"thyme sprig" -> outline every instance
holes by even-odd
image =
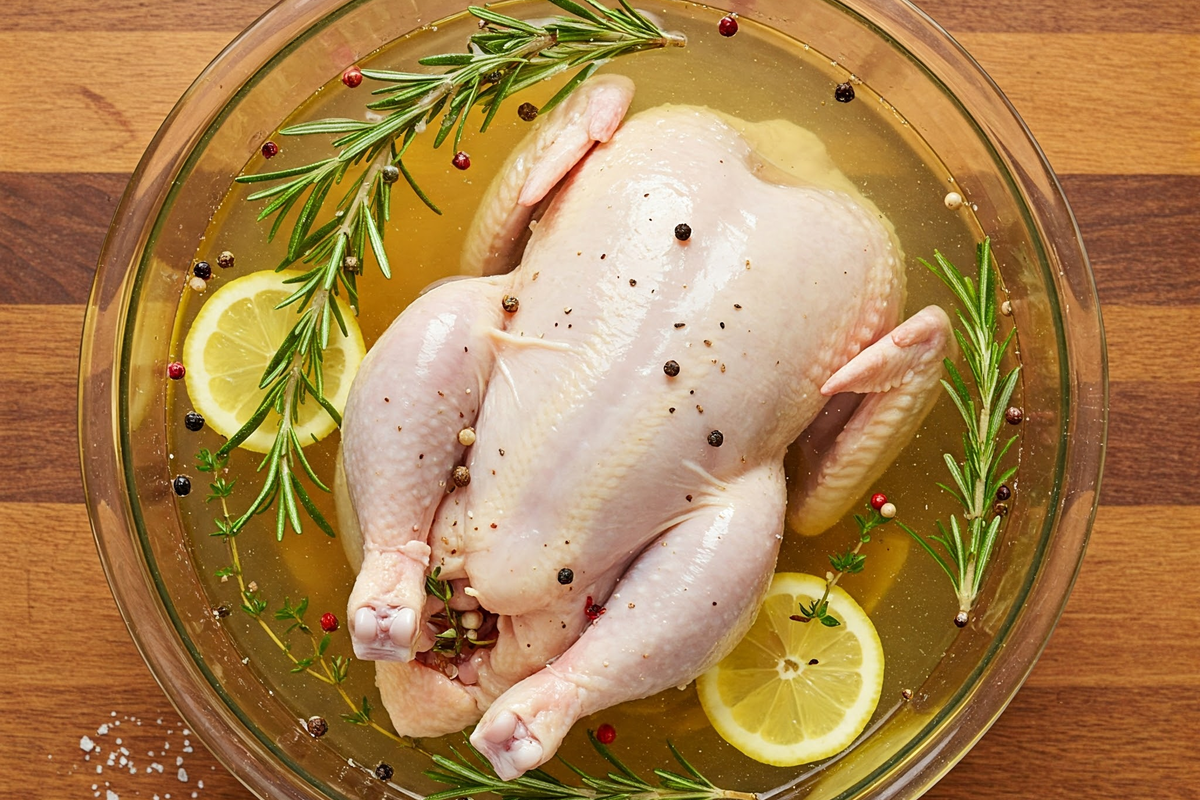
[[[854,547],[840,553],[829,554],[829,558],[833,571],[826,572],[826,584],[822,597],[807,604],[799,602],[799,613],[790,617],[792,620],[805,623],[815,620],[827,627],[837,627],[842,623],[828,611],[828,596],[844,575],[861,573],[865,566],[866,556],[860,553],[863,546],[871,541],[871,532],[891,522],[892,518],[884,517],[879,510],[868,504],[865,515],[854,514],[854,518],[858,528],[858,539]]]
[[[468,741],[465,745],[467,755],[451,747],[452,756],[431,755],[437,768],[425,772],[425,776],[452,788],[426,796],[426,800],[452,800],[485,792],[495,793],[503,800],[721,800],[756,800],[756,794],[720,789],[706,778],[668,741],[668,747],[685,774],[655,768],[656,783],[651,783],[634,772],[589,730],[588,737],[593,747],[615,769],[602,776],[592,775],[560,758],[560,762],[579,778],[579,784],[567,784],[542,769],[532,770],[513,780],[505,781],[497,776],[489,763]]]
[[[944,360],[949,380],[941,381],[967,427],[963,437],[964,454],[961,461],[948,453],[943,455],[953,484],[937,484],[961,505],[964,513],[950,515],[949,524],[937,521],[937,533],[924,537],[900,522],[900,527],[916,540],[950,578],[960,605],[954,622],[960,627],[967,625],[1002,527],[1004,514],[997,511],[993,502],[999,487],[1016,473],[1016,465],[1001,469],[1003,460],[1018,437],[1014,435],[999,443],[1004,414],[1019,379],[1020,366],[1004,372],[1004,361],[1016,329],[1001,338],[997,313],[997,287],[989,239],[985,238],[977,250],[978,283],[972,281],[939,253],[935,252],[935,265],[920,261],[943,281],[958,301],[956,337],[971,378],[970,386],[951,359]]]
[[[269,638],[293,664],[292,673],[303,673],[335,688],[352,712],[341,715],[345,722],[370,727],[399,744],[416,748],[416,743],[407,737],[402,737],[371,720],[372,706],[364,695],[359,702],[352,699],[344,685],[349,676],[351,659],[347,656],[327,654],[333,637],[323,631],[320,636],[304,620],[310,600],[303,598],[293,605],[289,597],[271,616],[277,621],[289,623],[282,632],[277,632],[266,617],[270,606],[254,582],[247,584],[244,577],[236,539],[239,529],[234,529],[227,502],[232,493],[235,480],[225,479],[229,456],[202,449],[196,454],[196,470],[213,476],[206,502],[220,500],[221,512],[215,521],[216,531],[209,535],[224,539],[229,550],[230,564],[216,571],[215,575],[223,580],[233,576],[237,583],[241,609],[256,621]],[[297,632],[306,636],[311,648],[311,654],[297,656],[288,637]]]
[[[299,263],[307,266],[287,282],[296,288],[278,307],[295,307],[298,318],[266,368],[258,386],[266,392],[253,415],[217,453],[225,456],[259,428],[273,411],[279,419],[273,446],[257,467],[266,475],[262,488],[245,512],[229,522],[234,533],[256,515],[276,507],[276,537],[281,539],[287,527],[301,533],[301,508],[330,537],[335,532],[307,493],[301,471],[318,490],[329,491],[307,460],[295,424],[300,407],[311,398],[340,426],[340,415],[324,395],[323,357],[334,324],[346,336],[345,313],[358,311],[357,278],[369,250],[385,278],[392,272],[383,242],[390,213],[391,186],[401,176],[432,212],[441,213],[405,165],[404,158],[419,133],[437,123],[433,146],[440,147],[451,135],[457,149],[473,108],[485,112],[479,132],[486,132],[504,100],[544,80],[576,68],[580,69],[540,110],[546,112],[561,102],[607,60],[637,52],[684,44],[682,37],[666,33],[625,1],[611,9],[594,0],[548,0],[568,14],[535,25],[480,6],[467,9],[482,26],[470,39],[467,52],[427,56],[419,64],[446,69],[432,74],[363,69],[363,77],[385,84],[372,93],[380,98],[367,105],[376,118],[316,120],[282,129],[282,135],[335,135],[336,154],[306,165],[238,177],[239,183],[272,183],[247,199],[268,201],[258,219],[274,218],[268,238],[274,239],[293,210],[299,209],[291,225],[286,255],[278,269]],[[343,185],[348,186],[328,211],[327,200]]]

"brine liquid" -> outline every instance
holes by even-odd
[[[632,77],[638,90],[631,113],[663,103],[706,105],[751,121],[786,118],[818,134],[835,163],[892,220],[908,260],[908,314],[933,301],[950,307],[950,296],[916,260],[939,250],[966,271],[973,266],[975,245],[982,235],[968,209],[947,211],[942,198],[957,187],[896,112],[861,84],[852,103],[834,102],[834,87],[849,76],[805,45],[744,20],[736,38],[717,35],[718,13],[686,4],[660,1],[650,6],[668,29],[685,32],[689,46],[628,56],[603,67]],[[362,304],[359,320],[368,347],[427,284],[457,271],[463,238],[482,193],[507,154],[529,129],[515,114],[519,101],[544,102],[558,87],[549,83],[504,106],[486,136],[468,132],[463,145],[474,163],[466,173],[452,168],[449,144],[433,151],[429,133],[413,145],[405,163],[444,213],[435,216],[401,183],[396,186],[386,244],[395,277],[385,281],[370,261],[360,284]],[[866,570],[840,584],[866,608],[878,630],[886,653],[885,681],[876,721],[900,704],[902,688],[918,688],[954,637],[955,602],[949,582],[933,561],[892,525],[865,546]],[[290,671],[292,664],[258,624],[241,611],[236,581],[213,575],[230,561],[226,544],[211,536],[216,503],[205,504],[204,475],[192,472],[196,489],[179,503],[213,602],[235,610],[223,623],[249,659],[248,668],[302,719],[317,714],[330,720],[325,741],[358,764],[391,763],[400,783],[422,791],[435,787],[416,775],[429,764],[423,755],[403,750],[377,732],[341,721],[350,708],[331,686]],[[560,753],[575,763],[598,766],[583,732],[607,721],[619,731],[615,750],[637,770],[669,766],[668,738],[720,787],[760,792],[789,782],[812,767],[773,768],[752,761],[716,736],[691,686],[616,707],[576,724]],[[244,576],[271,605],[264,617],[280,632],[286,625],[270,618],[285,598],[309,598],[308,624],[315,626],[321,612],[332,611],[344,622],[327,655],[351,653],[344,615],[353,576],[337,543],[312,524],[276,542],[273,510],[251,522],[238,538]],[[958,451],[961,422],[943,397],[909,447],[871,490],[886,492],[908,524],[923,532],[954,509],[934,483],[947,479],[941,453]],[[211,261],[226,248],[237,255],[237,266],[228,273],[218,270],[209,288],[251,271],[275,268],[282,258],[289,228],[271,245],[255,217],[262,204],[244,201],[251,189],[234,185],[215,214],[196,256]],[[380,69],[414,70],[418,58],[436,52],[461,52],[476,23],[472,18],[457,18],[406,37],[361,63]],[[777,569],[825,574],[828,554],[854,545],[855,523],[848,518],[819,538],[786,535]],[[287,124],[318,118],[361,116],[372,83],[351,91],[342,87],[331,64],[331,84],[294,113]],[[182,386],[170,414],[175,463],[187,468],[200,448],[218,449],[223,440],[212,431],[188,432],[181,422],[190,405]],[[248,173],[299,165],[329,154],[328,137],[276,137],[282,151],[268,165],[256,157]],[[235,515],[245,508],[257,491],[259,455],[236,451],[229,464],[239,483],[229,505]],[[345,688],[351,698],[370,697],[376,722],[389,724],[374,687],[374,666],[353,661]],[[305,450],[319,474],[332,481],[336,433]],[[180,314],[184,332],[205,298],[186,292]],[[530,1],[504,7],[517,16],[546,15],[549,5]],[[297,633],[290,635],[298,656],[307,655],[310,645]],[[335,518],[329,495],[316,498],[329,520]],[[445,750],[446,742],[425,742],[428,748]]]

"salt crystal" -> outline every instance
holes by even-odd
[[[130,751],[126,748],[121,746],[120,751],[123,755],[129,756],[130,755]],[[120,744],[120,740],[118,738],[117,743]]]
[[[188,781],[187,771],[184,768],[180,767],[177,774],[178,780],[185,783]]]
[[[189,746],[183,748],[183,752],[186,753],[190,753],[194,752],[193,748]]]
[[[137,774],[137,768],[132,766],[130,768],[130,774]]]
[[[106,800],[119,800],[119,795],[115,792],[111,790],[106,790]]]
[[[113,710],[110,714],[111,717],[116,717],[116,712],[114,711]]]
[[[189,736],[191,733],[189,729],[185,728],[183,728],[181,732],[183,736]]]
[[[108,724],[102,724],[97,730],[97,735],[106,735],[109,730]]]
[[[119,759],[119,765],[123,767],[128,763],[128,760],[126,756],[122,755]]]
[[[197,788],[202,789],[204,788],[204,784],[203,780],[199,780],[197,783]]]
[[[117,737],[119,738],[116,738],[115,742],[118,746],[123,744],[123,742],[122,738]]]
[[[94,746],[94,742],[87,736],[85,735],[81,737],[79,745],[81,750],[85,752],[90,752]]]
[[[102,773],[103,768],[99,763],[96,767],[96,773]]]
[[[181,756],[176,758],[176,766],[179,766],[183,764],[183,760]]]

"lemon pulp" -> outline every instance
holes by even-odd
[[[284,282],[301,274],[293,269],[279,272],[261,271],[239,277],[214,292],[203,305],[185,339],[182,356],[186,367],[185,382],[193,405],[214,431],[229,438],[250,420],[266,392],[258,384],[268,364],[299,317],[296,304],[280,309],[275,307],[294,292],[295,285]],[[344,407],[353,377],[366,352],[362,335],[354,317],[342,307],[348,335],[343,335],[334,323],[322,361],[325,398],[340,412]],[[335,422],[311,396],[297,410],[294,429],[302,446],[325,437],[336,428]],[[241,447],[264,454],[272,448],[280,416],[272,411],[255,432],[242,442]]]
[[[828,597],[829,613],[842,624],[829,628],[817,621],[799,622],[789,618],[799,612],[799,603],[810,604],[821,597],[826,586],[823,578],[797,573],[776,574],[754,625],[732,653],[698,679],[697,686],[702,707],[720,736],[754,760],[777,766],[793,766],[832,756],[849,746],[865,728],[877,705],[882,685],[884,660],[881,642],[868,616],[844,590],[835,586]]]

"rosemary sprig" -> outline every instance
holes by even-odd
[[[961,628],[967,624],[1005,518],[993,506],[997,490],[1017,471],[1015,466],[1001,470],[1001,463],[1018,437],[1013,435],[1000,445],[1000,428],[1019,377],[1019,365],[1004,373],[1003,362],[1016,329],[1000,339],[997,312],[997,290],[989,239],[984,239],[977,249],[978,285],[965,275],[939,253],[935,253],[936,267],[922,259],[921,263],[940,277],[954,294],[960,306],[955,334],[971,377],[970,387],[951,359],[944,361],[949,380],[941,381],[967,426],[963,437],[964,455],[960,462],[947,452],[944,456],[953,484],[937,484],[961,505],[964,513],[950,515],[949,525],[937,521],[938,534],[923,537],[902,523],[897,523],[930,554],[951,580],[960,606],[954,622]],[[946,552],[944,557],[934,544]]]
[[[278,307],[294,306],[299,317],[263,373],[259,386],[266,394],[250,419],[217,453],[223,457],[259,428],[273,410],[280,417],[273,446],[257,468],[266,475],[262,488],[247,510],[229,524],[236,533],[254,516],[276,506],[276,536],[281,539],[288,525],[299,534],[301,509],[330,537],[335,533],[309,495],[299,473],[303,472],[317,489],[329,491],[302,453],[304,445],[294,427],[300,406],[310,399],[322,406],[339,426],[341,417],[325,397],[322,361],[334,323],[345,336],[344,305],[357,314],[358,296],[356,281],[368,250],[386,278],[392,272],[383,242],[390,213],[391,186],[402,177],[431,211],[440,212],[404,164],[404,156],[419,134],[439,119],[433,144],[436,149],[452,135],[455,148],[460,145],[471,110],[480,108],[485,114],[479,131],[486,132],[504,100],[529,87],[572,69],[580,69],[540,110],[545,113],[559,103],[608,60],[636,52],[684,44],[683,38],[665,32],[623,0],[611,10],[595,0],[548,0],[569,14],[536,25],[483,7],[468,8],[482,28],[469,39],[468,52],[428,56],[419,62],[425,66],[446,68],[434,74],[363,70],[365,78],[383,83],[367,108],[383,116],[377,119],[323,119],[282,129],[282,135],[335,135],[336,154],[306,165],[238,177],[239,183],[272,183],[248,198],[267,201],[258,219],[274,218],[268,238],[274,239],[292,210],[299,208],[291,227],[286,255],[278,270],[299,262],[308,267],[290,282],[296,289]],[[330,211],[325,209],[334,187],[348,185]]]
[[[579,778],[579,784],[566,784],[542,769],[532,770],[511,781],[500,780],[487,761],[468,741],[465,746],[470,758],[452,747],[453,758],[435,754],[431,756],[437,768],[425,772],[425,776],[452,788],[426,796],[426,800],[451,800],[490,791],[504,800],[718,800],[756,800],[756,794],[724,790],[717,787],[688,762],[669,741],[667,746],[686,774],[660,769],[653,770],[658,782],[652,784],[638,775],[625,764],[589,730],[589,740],[598,753],[616,769],[603,776],[592,775],[561,759],[561,763]]]
[[[829,554],[829,558],[833,571],[826,573],[826,585],[822,597],[807,605],[802,602],[799,605],[800,612],[789,619],[805,623],[816,620],[826,627],[837,627],[842,623],[828,611],[828,599],[831,591],[845,574],[856,574],[862,572],[865,566],[866,556],[859,553],[863,546],[871,541],[871,532],[891,522],[892,518],[884,517],[879,510],[868,504],[866,515],[855,514],[854,518],[858,527],[858,540],[855,546],[842,553]]]

